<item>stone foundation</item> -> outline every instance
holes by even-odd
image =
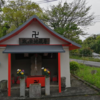
[[[61,77],[61,86],[62,88],[66,88],[66,77]]]

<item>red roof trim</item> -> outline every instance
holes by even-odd
[[[63,38],[58,35],[50,29],[45,24],[41,22],[41,20],[38,19],[38,17],[34,15],[33,18],[31,17],[29,20],[31,21],[25,23],[21,28],[18,29],[18,30],[17,29],[15,33],[12,34],[7,37],[4,38],[4,39],[1,39],[0,43],[6,41],[7,39],[9,39],[16,35],[19,34],[21,31],[24,30],[26,27],[32,23],[32,21],[36,21],[45,29],[52,35],[63,41],[67,43],[69,43],[66,46],[69,46],[69,50],[77,49],[80,48],[81,46],[73,42],[73,41],[70,42],[70,40],[67,40],[67,39]],[[3,44],[3,45],[2,44],[0,46],[7,46]],[[65,46],[65,44],[62,44],[62,46]],[[34,18],[34,17],[36,17]],[[27,23],[27,24],[26,23]],[[26,24],[26,25],[25,24]],[[52,45],[52,44],[51,45]]]
[[[31,20],[30,22],[26,24],[26,25],[16,32],[8,37],[0,41],[0,43],[6,41],[6,40],[11,38],[19,33],[23,30],[30,24],[32,24],[30,23],[34,20]]]
[[[40,22],[37,20],[42,27],[44,28],[50,33],[54,36],[65,42],[69,43],[71,43],[67,41],[58,36],[52,32],[47,28]]]
[[[19,33],[23,30],[30,24],[31,24],[32,21],[38,21],[38,23],[50,33],[54,36],[65,42],[69,43],[71,43],[67,41],[58,36],[45,27],[44,25],[35,18],[32,19],[34,20],[32,20],[19,30],[13,34],[6,38],[0,41],[0,43],[5,41],[13,37]]]
[[[67,46],[71,46],[71,44],[30,44],[33,45],[58,45]],[[15,45],[13,46],[18,45],[20,44],[1,44],[0,47],[3,47],[4,45],[4,47],[8,45]]]

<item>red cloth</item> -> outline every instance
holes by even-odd
[[[16,84],[20,84],[20,77],[18,75],[17,79]]]
[[[57,77],[53,77],[52,80],[53,81],[58,81],[58,78]]]
[[[15,77],[13,77],[15,76],[11,77],[11,80],[12,84],[15,84]]]

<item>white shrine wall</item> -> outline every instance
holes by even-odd
[[[2,53],[5,49],[6,48],[2,47],[0,49],[0,81],[3,80],[8,80],[8,54]]]
[[[61,62],[61,77],[66,77],[66,87],[70,87],[71,86],[70,79],[70,71],[69,58],[69,48],[68,47],[64,47],[62,48],[66,51],[63,53],[59,53],[62,55],[60,56]]]
[[[32,31],[40,32],[38,33],[40,34],[36,36],[39,38],[50,38],[50,44],[68,44],[54,36],[45,29],[36,21],[37,22],[34,21],[22,31],[18,34],[11,38],[1,43],[2,44],[19,44],[19,38],[32,38],[32,34],[34,34]],[[34,36],[33,37],[34,39]]]

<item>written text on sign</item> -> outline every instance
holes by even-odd
[[[31,44],[50,44],[50,38],[19,38],[19,43],[20,45]]]

